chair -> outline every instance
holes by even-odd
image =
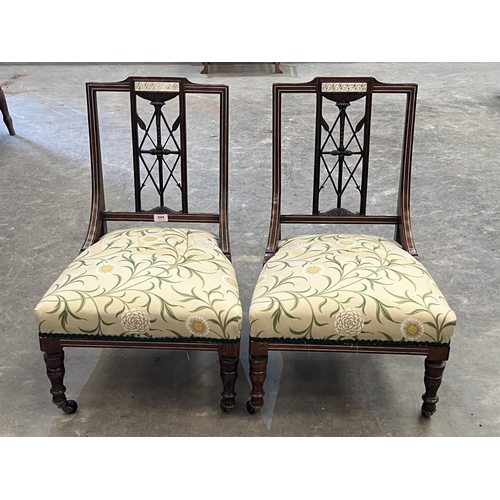
[[[125,81],[109,83],[86,83],[90,141],[92,181],[92,205],[87,235],[80,253],[54,283],[34,309],[54,404],[68,414],[77,410],[76,401],[66,399],[64,383],[64,347],[92,347],[199,350],[218,351],[223,388],[220,408],[226,412],[234,407],[242,314],[238,288],[230,253],[228,220],[228,87],[223,85],[199,85],[182,78],[129,77]],[[108,186],[103,170],[102,148],[109,145],[118,158],[122,150],[130,150],[132,178],[129,210],[110,211],[105,208],[104,184],[113,190],[116,179]],[[213,202],[214,212],[209,212],[210,193],[208,186],[203,197],[191,195],[188,207],[188,165],[190,185],[205,186],[205,178],[199,172],[201,168],[216,169]],[[130,147],[130,130],[115,123],[120,114],[130,114],[132,138]],[[214,144],[210,151],[205,142],[197,146],[197,134],[206,132]],[[108,224],[118,221],[127,227],[108,232]],[[129,138],[120,144],[112,134],[121,131]],[[218,229],[218,235],[196,226],[210,224]],[[201,160],[192,160],[193,150],[201,154]],[[122,99],[126,105],[116,104],[111,98]],[[189,208],[197,203],[203,210],[195,211]]]
[[[417,84],[384,84],[370,77],[317,78],[307,83],[278,83],[273,85],[273,176],[271,221],[263,267],[254,290],[249,312],[251,400],[247,402],[248,413],[256,413],[264,404],[264,384],[269,350],[296,351],[318,351],[426,355],[422,414],[428,418],[436,411],[437,393],[448,356],[456,318],[436,284],[419,260],[413,239],[410,218],[410,180],[417,88]],[[327,233],[321,228],[331,228],[332,224],[377,228],[377,232],[394,227],[394,235],[372,235],[371,231]],[[308,165],[314,166],[311,177],[312,204],[304,206],[301,176],[308,180]],[[393,175],[395,199],[386,207],[386,194],[390,193],[388,180]],[[283,224],[297,232],[284,240],[281,234]],[[368,198],[368,190],[378,186],[383,192],[378,197]],[[282,188],[282,179],[293,179],[295,184],[285,192]],[[372,215],[380,208],[393,215]],[[303,228],[312,224],[315,229],[306,233]],[[295,102],[295,115],[291,111],[290,102]],[[395,123],[398,117],[402,122],[400,127]],[[396,168],[390,168],[390,158]],[[286,200],[288,214],[283,207]]]

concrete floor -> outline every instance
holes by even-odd
[[[108,64],[0,65],[0,82],[6,94],[17,135],[12,138],[0,121],[0,279],[0,436],[500,436],[500,374],[497,313],[500,277],[498,240],[500,165],[500,63],[418,63],[282,63],[283,75],[275,75],[270,64],[213,64],[210,75],[200,75],[201,63],[180,64]],[[459,317],[450,357],[439,393],[438,411],[430,420],[419,417],[423,387],[423,357],[340,354],[271,353],[266,384],[266,405],[259,415],[248,415],[244,408],[249,389],[247,357],[248,311],[252,289],[260,268],[266,242],[270,211],[271,145],[271,87],[273,82],[305,82],[317,76],[369,75],[385,82],[417,82],[419,90],[413,166],[412,207],[414,236],[420,256]],[[237,405],[230,415],[219,411],[220,378],[216,353],[66,348],[66,384],[68,397],[78,400],[79,411],[70,416],[53,407],[32,311],[38,300],[78,251],[85,237],[90,205],[90,184],[85,89],[86,81],[117,81],[132,75],[183,76],[197,82],[227,83],[230,87],[230,221],[232,252],[245,313]],[[131,173],[116,163],[107,169],[115,192],[121,193]]]

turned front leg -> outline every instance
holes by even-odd
[[[268,353],[268,344],[259,342],[251,342],[250,347],[250,378],[252,386],[250,393],[251,400],[247,402],[247,411],[252,414],[258,412],[264,404],[264,399],[265,392],[263,387],[267,373]]]
[[[64,352],[57,339],[47,339],[43,339],[41,345],[46,366],[46,371],[51,384],[52,402],[66,413],[70,414],[75,412],[77,408],[77,401],[69,400],[65,397],[66,388],[63,383],[65,371],[64,364]]]
[[[425,361],[425,370],[424,381],[426,392],[421,396],[424,402],[422,406],[422,415],[429,417],[435,413],[436,409],[436,405],[439,400],[437,392],[441,384],[444,370],[446,365],[446,361],[432,361],[427,358]]]
[[[235,389],[235,383],[238,375],[239,349],[239,344],[231,344],[227,345],[222,345],[218,347],[219,354],[220,374],[223,386],[222,397],[220,405],[222,412],[228,412],[232,410],[235,404],[235,398],[236,394]]]

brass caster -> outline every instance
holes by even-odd
[[[77,402],[73,400],[66,400],[68,401],[58,402],[54,402],[55,405],[62,410],[67,414],[70,414],[75,413],[78,407]]]
[[[435,413],[432,411],[427,411],[422,409],[422,415],[427,418],[429,418]]]
[[[227,413],[231,412],[234,407],[234,405],[226,405],[222,403],[220,403],[220,407],[222,411],[222,412]]]
[[[246,405],[246,409],[249,414],[254,414],[259,412],[261,408],[261,406],[255,406],[251,404],[251,401],[247,401]]]

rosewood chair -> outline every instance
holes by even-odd
[[[427,417],[435,413],[438,390],[449,351],[456,318],[436,284],[419,260],[413,239],[410,220],[410,180],[417,88],[417,84],[384,84],[370,77],[317,78],[307,84],[279,83],[273,85],[273,194],[271,221],[263,268],[255,287],[249,313],[251,400],[247,402],[247,411],[256,413],[264,404],[264,384],[269,350],[298,351],[320,351],[422,355],[426,357],[422,414]],[[313,179],[307,186],[312,186],[312,204],[304,206],[299,176]],[[332,226],[354,224],[363,231],[323,232]],[[280,235],[284,224],[298,232],[285,239]],[[394,236],[371,234],[374,225],[378,231],[394,228]],[[282,191],[282,180],[295,179],[295,186]],[[368,198],[368,187],[382,190],[378,197]],[[296,113],[290,114],[289,102],[294,100]],[[392,191],[395,197],[387,207],[386,198]],[[314,223],[315,231],[302,229]],[[307,126],[308,117],[311,123],[309,138]],[[389,189],[392,175],[395,190]],[[283,208],[288,200],[288,214]]]
[[[88,232],[80,253],[54,283],[35,308],[41,347],[52,387],[53,403],[67,413],[77,411],[76,401],[66,399],[64,383],[64,347],[92,347],[203,350],[218,351],[223,388],[220,406],[223,411],[229,411],[234,407],[242,312],[234,269],[231,263],[228,223],[228,87],[223,85],[199,85],[182,78],[130,77],[124,81],[109,83],[86,83],[90,141],[92,180],[92,203]],[[121,112],[131,118],[131,132],[124,128],[127,141],[111,145],[117,155],[124,149],[130,151],[130,170],[133,174],[129,211],[108,211],[105,205],[103,163],[104,132],[114,130],[118,104],[103,105],[102,101],[109,98],[124,99]],[[188,171],[190,184],[206,187],[203,196],[194,200],[203,210],[193,211],[193,195],[188,206],[188,189]],[[213,138],[212,156],[204,144],[197,145],[197,133],[206,131]],[[216,171],[212,196],[203,176],[203,168],[214,170],[215,166]],[[126,222],[126,228],[108,232],[108,225],[117,221]],[[218,234],[197,227],[203,224],[218,227]],[[192,150],[201,152],[201,161],[192,161]],[[193,116],[202,120],[193,124]]]

